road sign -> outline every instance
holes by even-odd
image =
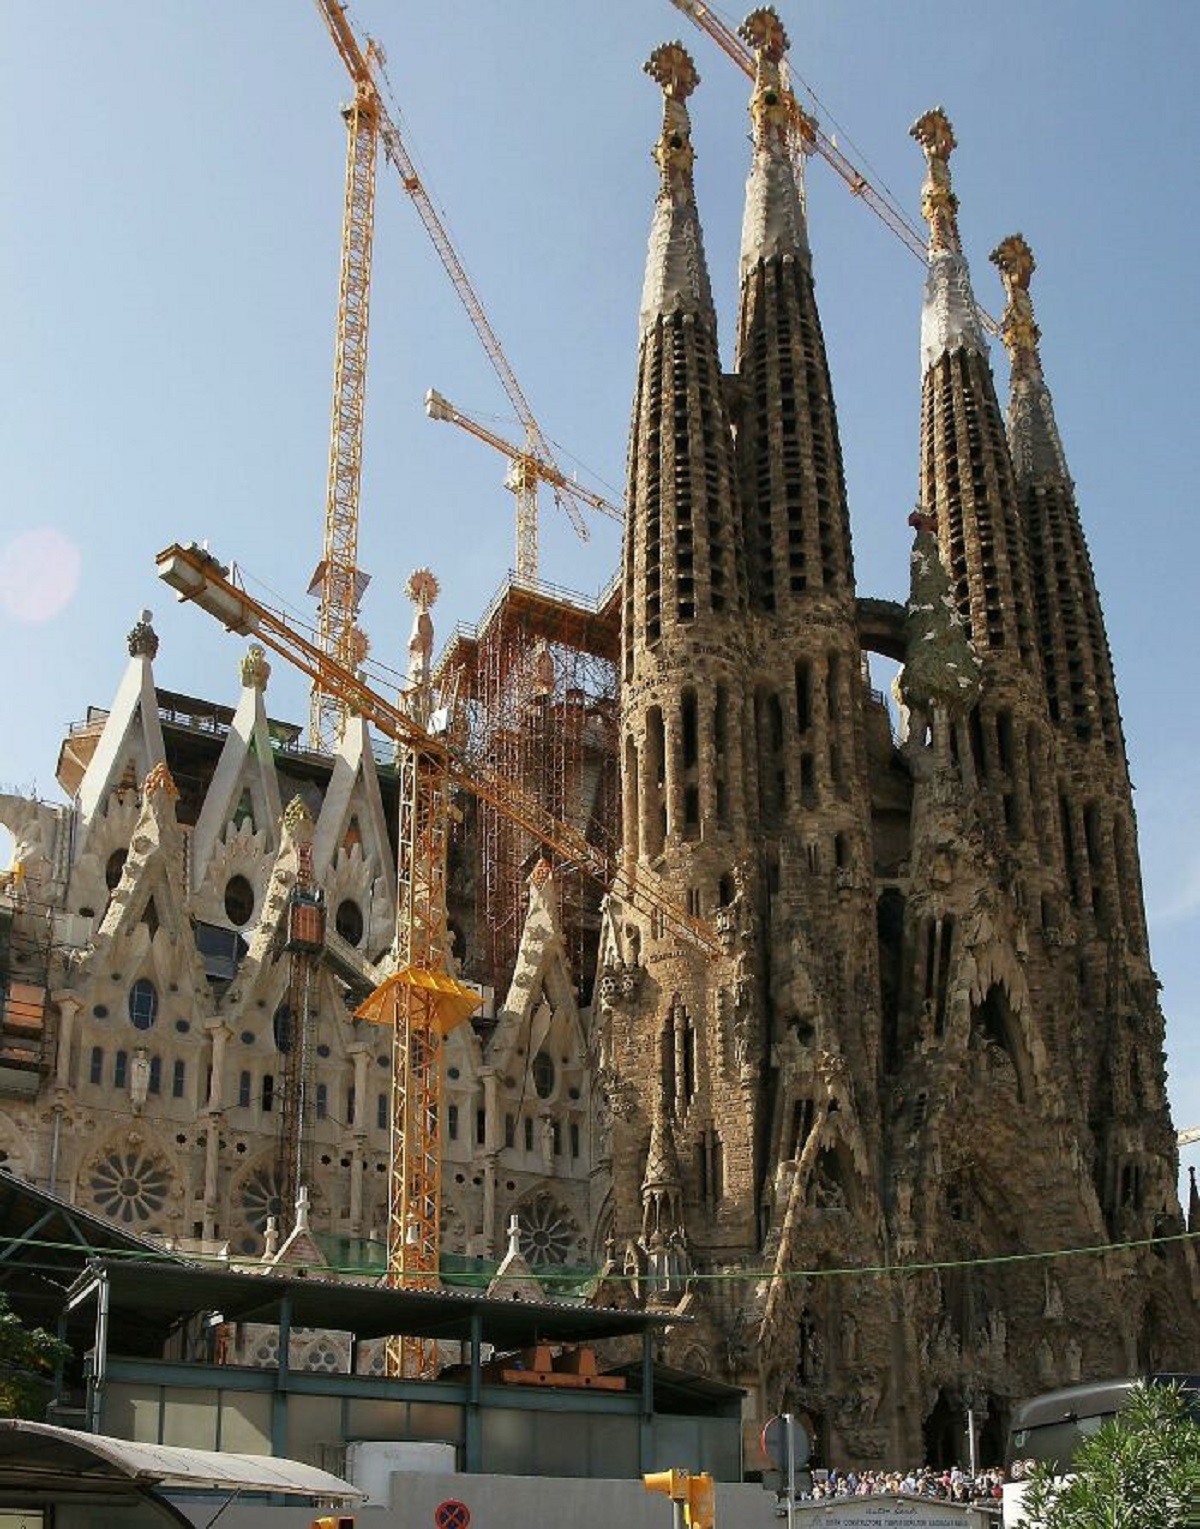
[[[806,1430],[790,1413],[769,1418],[762,1431],[761,1442],[764,1455],[779,1471],[786,1472],[789,1464],[789,1432],[791,1440],[790,1460],[794,1469],[807,1466],[811,1457],[811,1440]]]
[[[434,1521],[437,1529],[469,1529],[471,1518],[470,1510],[463,1502],[451,1499],[441,1502],[434,1511]]]

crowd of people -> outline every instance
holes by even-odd
[[[904,1471],[864,1470],[860,1471],[830,1469],[828,1473],[814,1472],[811,1492],[805,1494],[805,1501],[899,1493],[911,1494],[963,1505],[986,1501],[999,1502],[1005,1473],[998,1467],[988,1468],[972,1474],[957,1466],[946,1469],[925,1466]]]

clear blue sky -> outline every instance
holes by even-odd
[[[155,609],[160,685],[232,701],[240,647],[198,613],[176,608],[153,576],[153,554],[174,539],[204,538],[299,609],[321,548],[347,81],[315,6],[300,0],[45,0],[36,7],[0,0],[0,337],[0,628],[9,670],[0,691],[0,781],[56,797],[53,768],[63,726],[110,699],[125,659],[124,636],[143,605]],[[821,122],[916,215],[923,160],[906,129],[931,104],[946,106],[961,144],[952,164],[978,296],[995,312],[1001,299],[987,251],[1019,228],[1040,260],[1034,290],[1047,370],[1103,597],[1137,792],[1148,909],[1169,1028],[1170,1089],[1177,1126],[1200,1125],[1199,831],[1195,806],[1200,713],[1187,686],[1197,565],[1197,189],[1200,8],[1190,0],[1010,0],[1004,5],[947,6],[944,0],[843,0],[839,5],[788,2],[793,66],[826,103]],[[658,41],[683,37],[703,76],[692,103],[699,197],[728,361],[746,156],[746,81],[668,0],[490,0],[417,6],[358,0],[354,22],[383,41],[402,126],[546,434],[619,491],[634,370],[636,313],[656,172],[650,160],[660,101],[640,66]],[[409,570],[428,563],[443,582],[439,630],[475,616],[512,561],[512,513],[499,456],[421,411],[427,386],[510,430],[508,406],[409,201],[387,169],[380,183],[360,563],[375,576],[363,610],[377,658],[399,665],[410,619],[401,591]],[[903,596],[918,451],[920,266],[819,161],[809,174],[811,235],[849,479],[860,593]],[[617,535],[604,521],[584,547],[548,504],[543,517],[543,577],[589,593],[616,567]],[[304,718],[304,687],[277,664],[269,698],[274,715]]]

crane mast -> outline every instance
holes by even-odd
[[[381,141],[386,159],[395,167],[525,433],[525,450],[512,458],[512,484],[518,500],[518,559],[537,572],[537,483],[543,480],[551,485],[556,503],[567,515],[581,541],[591,538],[580,504],[598,508],[591,497],[558,468],[552,448],[532,410],[474,287],[379,91],[373,65],[383,60],[381,50],[369,41],[365,53],[358,43],[341,0],[317,0],[318,7],[356,90],[355,111],[362,102],[364,136],[360,145],[351,130],[351,155],[358,154],[363,174],[363,187],[355,192],[355,207],[363,210],[352,224],[350,215],[353,172],[347,161],[347,212],[343,238],[343,276],[355,260],[351,244],[361,242],[363,282],[348,301],[345,288],[339,306],[339,365],[342,352],[342,324],[352,327],[354,299],[361,302],[362,326],[352,335],[350,361],[361,359],[365,380],[367,299],[368,295],[376,149]],[[361,449],[362,388],[357,394],[360,459]],[[370,198],[368,206],[365,191],[368,153]],[[335,383],[335,445],[337,438],[337,387]],[[543,470],[531,474],[529,463],[537,463]],[[356,491],[354,523],[358,520]],[[349,653],[337,655],[343,664]],[[361,353],[353,348],[361,341]]]
[[[345,112],[348,135],[339,284],[332,414],[323,551],[309,591],[319,597],[319,641],[323,650],[346,667],[355,667],[363,655],[364,641],[357,625],[358,606],[367,581],[357,566],[357,555],[367,361],[379,119],[377,94],[371,75],[372,50],[370,46],[355,81],[355,98]],[[311,691],[309,736],[312,748],[328,753],[335,749],[346,716],[343,703],[316,683]],[[340,15],[332,0],[322,0],[322,11]]]

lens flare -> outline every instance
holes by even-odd
[[[69,604],[79,584],[82,560],[78,546],[54,528],[39,527],[21,533],[0,549],[0,608],[17,621],[36,624],[52,619]]]

